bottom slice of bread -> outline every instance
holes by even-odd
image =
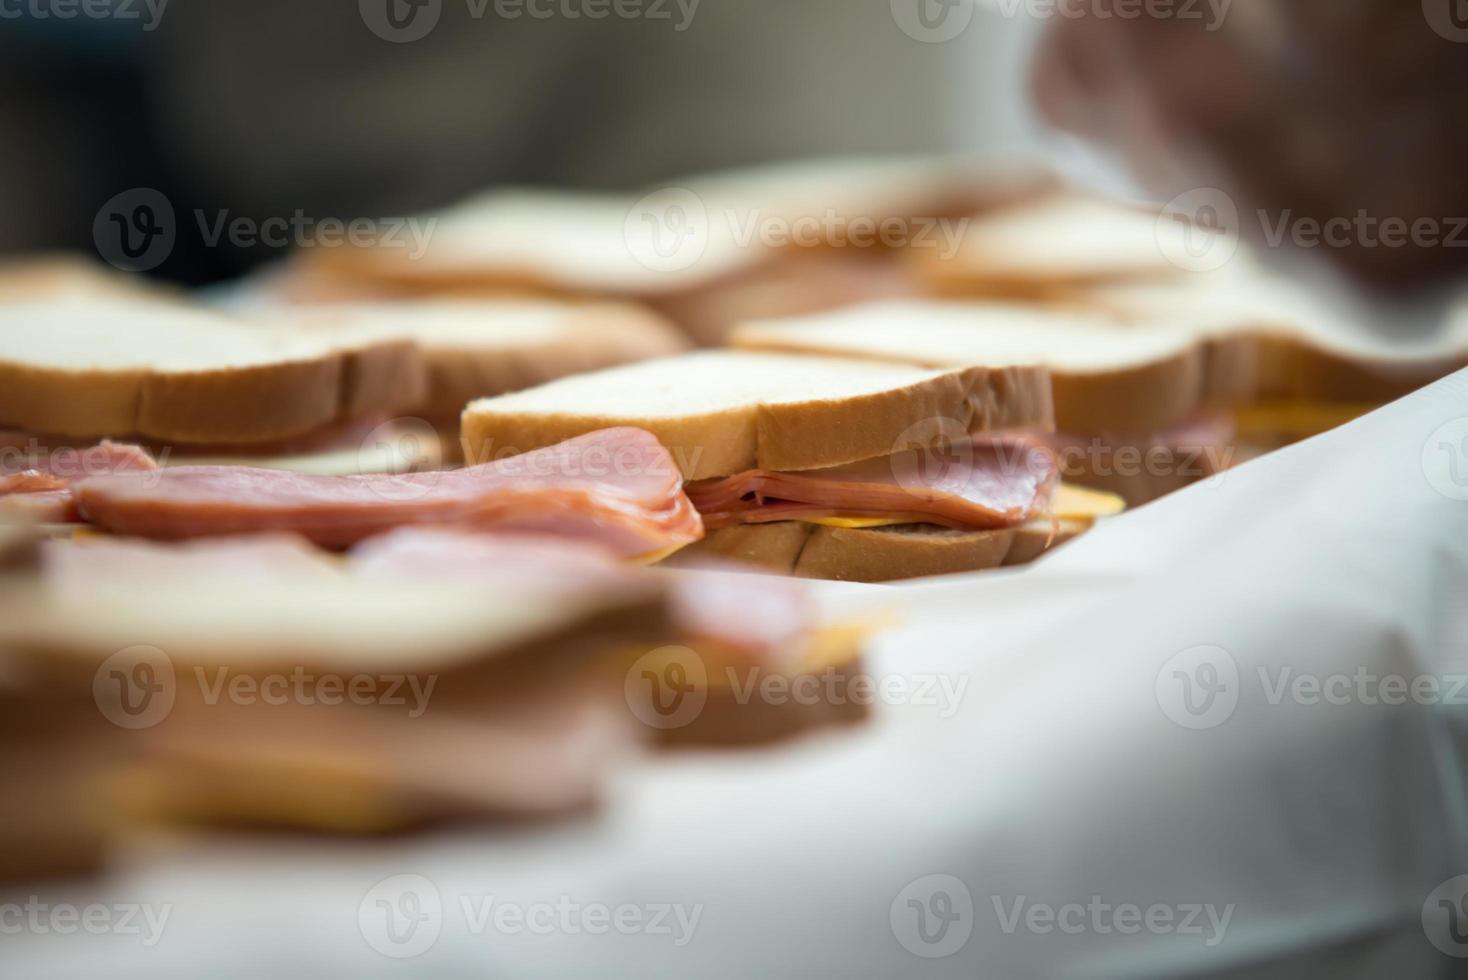
[[[747,562],[775,572],[809,578],[866,582],[881,582],[975,571],[1025,563],[1088,529],[1090,522],[1060,521],[1053,531],[1048,519],[1015,529],[980,531],[960,531],[927,524],[905,524],[865,529],[838,528],[793,521],[727,527],[710,532],[704,540],[677,553],[673,565],[713,556]]]

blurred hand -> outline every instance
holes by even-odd
[[[1397,292],[1468,273],[1468,0],[1057,0],[1065,15],[1054,17],[1037,55],[1033,85],[1042,111],[1053,123],[1115,151],[1162,201],[1205,186],[1223,190],[1237,207],[1243,235],[1268,247],[1304,247],[1365,285]]]

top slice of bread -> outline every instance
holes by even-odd
[[[734,347],[882,359],[933,367],[996,363],[1043,363],[1053,378],[1056,421],[1060,430],[1079,433],[1144,433],[1166,428],[1194,417],[1203,407],[1205,391],[1205,349],[1194,334],[1164,327],[1125,327],[1106,317],[995,303],[896,302],[860,305],[812,316],[750,323],[735,329],[730,341]]]
[[[456,293],[521,292],[584,297],[639,298],[677,293],[732,276],[766,259],[761,249],[742,245],[731,222],[723,221],[690,192],[674,189],[640,201],[634,196],[511,188],[482,194],[425,220],[432,223],[421,250],[386,242],[366,247],[315,249],[305,259],[315,272],[351,278],[366,285],[415,295]]]
[[[1063,295],[1070,290],[1103,283],[1167,279],[1195,268],[1188,227],[1180,221],[1154,211],[1117,204],[1070,190],[1038,195],[1029,200],[973,217],[965,228],[957,251],[911,250],[914,266],[933,289],[944,295],[1035,297]]]
[[[418,345],[428,374],[427,391],[417,410],[436,417],[458,415],[469,401],[532,387],[564,376],[681,352],[688,347],[680,332],[664,319],[637,305],[613,303],[574,303],[509,299],[498,301],[453,300],[321,306],[283,312],[274,318],[325,339],[404,340]]]
[[[781,251],[849,243],[848,235],[863,229],[869,238],[884,221],[941,218],[966,212],[982,196],[971,163],[951,157],[823,159],[689,176],[661,186],[619,195],[511,187],[480,194],[423,220],[423,244],[393,239],[367,248],[317,248],[301,257],[314,271],[355,280],[364,286],[414,294],[519,290],[565,296],[653,299],[686,294],[762,268]]]
[[[972,432],[1019,428],[1051,428],[1053,419],[1048,373],[1041,367],[1013,361],[938,370],[864,360],[718,350],[660,359],[561,380],[523,392],[474,402],[465,409],[461,422],[466,459],[481,461],[525,452],[601,428],[632,425],[653,432],[671,451],[686,480],[732,475],[751,468],[790,470],[821,468],[887,455],[930,434],[951,435],[955,425]]]
[[[1147,285],[1115,286],[1089,291],[1084,298],[1093,305],[1136,322],[1163,322],[1196,332],[1210,343],[1215,388],[1224,377],[1237,380],[1245,369],[1252,375],[1244,400],[1294,400],[1365,404],[1395,399],[1468,364],[1468,309],[1449,319],[1436,333],[1425,336],[1406,336],[1379,331],[1300,284],[1260,273],[1222,271]]]
[[[180,304],[81,299],[0,305],[0,426],[71,437],[133,436],[203,445],[261,442],[299,435],[343,418],[395,411],[423,396],[422,364],[412,343],[388,340],[334,343],[248,323]]]

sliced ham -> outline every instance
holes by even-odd
[[[942,451],[916,450],[836,468],[802,472],[749,471],[726,478],[691,484],[685,489],[710,530],[736,524],[830,517],[893,517],[959,529],[992,529],[1020,525],[1046,512],[1059,474],[1055,455],[1038,440],[1018,435],[996,438],[982,438]]]
[[[540,532],[597,541],[624,558],[653,553],[699,540],[704,530],[698,514],[682,490],[679,472],[670,455],[650,433],[632,427],[602,430],[533,452],[459,470],[387,475],[316,476],[273,470],[228,466],[177,467],[146,475],[122,474],[85,480],[74,488],[83,517],[108,531],[164,540],[270,531],[293,531],[324,547],[343,548],[376,534],[411,524],[449,525],[487,530]]]
[[[71,490],[67,489],[13,493],[0,496],[0,523],[41,524],[77,523],[80,519]]]
[[[35,439],[7,432],[0,440],[0,492],[23,492],[61,489],[72,482],[89,477],[124,472],[150,472],[159,469],[156,462],[142,447],[105,440],[88,447],[64,446],[44,448]],[[32,484],[28,489],[24,484],[28,481]]]
[[[0,522],[49,523],[71,523],[80,519],[71,486],[74,481],[88,477],[117,473],[149,473],[157,470],[157,464],[151,456],[138,446],[103,441],[91,447],[64,446],[42,449],[34,438],[10,432],[0,434]]]

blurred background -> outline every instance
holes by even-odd
[[[602,19],[567,15],[548,0],[90,0],[85,4],[14,4],[0,20],[0,131],[23,135],[0,142],[0,251],[94,249],[91,229],[99,210],[114,195],[139,186],[160,190],[181,215],[221,213],[256,220],[302,212],[314,219],[415,214],[504,183],[628,190],[692,173],[810,156],[966,152],[1021,160],[1038,144],[1022,75],[1036,23],[979,6],[908,24],[904,5],[844,0],[626,0]],[[178,244],[153,275],[197,285],[236,276],[282,251],[221,242],[209,248],[195,221],[180,221]]]

